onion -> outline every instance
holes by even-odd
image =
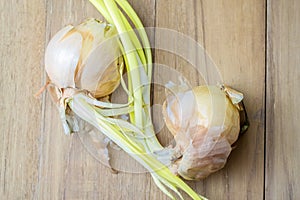
[[[68,25],[55,34],[47,46],[45,54],[45,68],[52,84],[59,88],[74,88],[88,91],[92,95],[97,98],[106,96],[112,93],[116,89],[120,82],[120,77],[119,68],[122,64],[122,59],[120,58],[120,50],[117,37],[114,37],[117,33],[115,28],[113,26],[95,19],[88,19],[88,20],[76,26]]]
[[[112,25],[91,18],[76,26],[70,25],[66,26],[56,33],[50,41],[45,52],[45,69],[50,80],[45,86],[49,84],[48,90],[59,111],[65,133],[68,134],[78,131],[77,121],[73,116],[72,112],[67,105],[68,99],[72,99],[77,93],[83,93],[91,98],[104,98],[112,93],[120,84],[123,61],[116,28]],[[45,87],[39,92],[43,91]]]
[[[231,146],[237,139],[240,131],[240,117],[239,110],[241,109],[239,104],[243,98],[242,94],[227,87],[220,88],[216,86],[199,86],[189,90],[168,96],[163,106],[163,113],[166,125],[173,135],[176,142],[175,151],[176,158],[170,168],[177,174],[188,180],[202,179],[206,177],[210,174],[220,169],[224,166],[229,155],[232,149]]]

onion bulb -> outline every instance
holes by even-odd
[[[237,139],[240,131],[240,118],[239,114],[240,108],[239,104],[243,98],[242,94],[234,90],[227,87],[222,88],[215,86],[199,86],[189,90],[168,96],[163,106],[163,113],[166,125],[174,137],[176,144],[174,148],[176,157],[173,161],[171,168],[173,172],[188,180],[195,180],[202,179],[214,172],[222,168],[225,164],[232,149],[231,146]]]
[[[116,89],[120,82],[120,78],[119,67],[122,66],[122,60],[120,57],[121,53],[117,37],[116,36],[117,32],[115,27],[104,22],[101,22],[95,19],[88,19],[88,20],[76,26],[68,25],[56,33],[50,41],[46,49],[45,56],[45,69],[52,84],[59,88],[73,88],[87,91],[96,98],[103,97],[111,94]]]

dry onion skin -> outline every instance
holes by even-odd
[[[50,41],[46,49],[45,56],[45,69],[52,84],[59,88],[71,88],[89,91],[95,98],[103,97],[112,93],[118,86],[120,82],[120,78],[119,67],[123,62],[119,56],[121,55],[117,37],[114,37],[117,33],[114,27],[104,22],[99,21],[95,19],[89,19],[84,22],[76,26],[68,25],[56,33]]]
[[[241,102],[243,98],[242,94],[226,86],[221,87],[215,86],[199,86],[190,90],[176,93],[168,96],[163,106],[163,113],[166,125],[173,135],[176,142],[175,151],[172,163],[170,167],[173,172],[188,180],[197,180],[202,179],[214,172],[224,167],[228,157],[232,149],[231,145],[237,140],[240,132],[240,120]]]

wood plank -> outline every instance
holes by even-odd
[[[0,119],[0,195],[1,199],[33,199],[37,188],[38,174],[38,141],[40,136],[41,108],[41,101],[34,98],[33,94],[38,91],[42,81],[41,76],[43,72],[42,64],[40,59],[43,55],[43,51],[45,34],[45,8],[44,1],[35,0],[13,1],[0,1],[0,67],[1,71],[0,76],[0,111],[1,115]]]
[[[296,0],[280,1],[268,0],[268,20],[267,24],[268,28],[267,33],[268,38],[267,51],[267,106],[266,147],[266,199],[300,199],[300,176],[299,172],[300,160],[298,153],[300,150],[299,122],[300,116],[299,100],[300,70],[299,66],[300,60],[300,12],[300,2]]]
[[[42,137],[40,145],[41,155],[39,174],[39,188],[37,198],[40,199],[137,199],[149,199],[149,193],[151,189],[151,177],[147,174],[122,173],[116,174],[112,174],[109,169],[102,164],[89,154],[83,146],[77,134],[69,136],[64,135],[58,113],[48,94],[45,99],[45,114],[43,120],[43,128]],[[74,0],[68,1],[52,0],[47,2],[47,37],[46,44],[49,40],[59,29],[68,24],[77,24],[87,17],[91,17],[102,18],[98,12],[89,2],[84,0],[80,1]],[[145,26],[153,26],[154,22],[154,6],[155,1],[150,0],[136,1],[130,1],[130,2],[141,18]],[[123,159],[124,166],[130,164],[129,160]]]
[[[241,91],[245,94],[245,101],[251,122],[251,126],[247,134],[242,137],[238,143],[238,147],[233,151],[225,168],[209,177],[203,181],[188,183],[197,191],[211,199],[263,199],[264,171],[264,96],[265,70],[265,45],[265,5],[264,1],[242,1],[238,0],[230,1],[221,1],[217,0],[203,1],[194,1],[166,0],[164,1],[157,1],[156,26],[166,28],[174,29],[191,37],[203,45],[219,69],[225,83]],[[155,62],[166,65],[177,70],[190,80],[192,85],[203,84],[203,80],[184,59],[163,51],[156,50],[155,58]],[[164,91],[161,89],[155,91],[154,102],[160,104],[165,97]],[[170,138],[168,131],[164,128],[159,134],[161,138]],[[156,68],[154,77],[165,76],[159,68]],[[156,34],[156,40],[158,40],[159,34]],[[193,54],[193,48],[189,52]],[[176,44],[176,40],[171,41]],[[179,49],[181,45],[177,44]],[[194,59],[198,60],[195,55]]]

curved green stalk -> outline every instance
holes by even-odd
[[[142,42],[143,44],[147,59],[148,65],[148,69],[147,73],[149,78],[149,81],[151,81],[152,75],[152,58],[150,42],[149,42],[147,34],[142,23],[132,7],[131,6],[126,0],[116,0],[116,1],[126,13],[131,20],[134,24],[141,37]]]
[[[128,81],[128,91],[130,94],[130,96],[128,96],[128,102],[133,102],[133,94],[132,90],[133,92],[131,77],[129,72],[127,73]],[[128,60],[126,56],[123,56],[125,64],[127,71],[131,71],[129,69],[129,64]],[[129,114],[131,122],[135,124],[134,114],[135,113],[131,112]],[[125,52],[124,48],[121,43],[122,42],[118,42],[121,44],[119,44],[122,54],[122,55],[126,55]],[[121,76],[121,84],[124,84],[122,76],[122,73]],[[132,106],[131,104],[130,106]],[[124,89],[124,86],[123,87]]]
[[[122,12],[120,10],[120,15],[125,26],[128,34],[129,34],[129,38],[130,37],[137,52],[143,65],[146,65],[147,63],[147,61],[144,53],[143,48],[141,45],[141,44],[136,35],[134,32],[134,31],[130,24],[127,20]]]
[[[140,72],[138,64],[139,64],[137,59],[135,46],[131,43],[131,39],[125,24],[121,21],[127,19],[120,19],[120,12],[116,12],[118,8],[114,1],[104,0],[104,3],[107,9],[111,11],[110,14],[114,24],[119,32],[122,43],[124,47],[125,52],[125,56],[128,60],[128,72],[130,76],[133,90],[134,102],[134,114],[129,115],[135,119],[133,121],[131,117],[133,123],[140,128],[145,131],[148,138],[145,142],[147,148],[149,152],[162,149],[162,147],[158,141],[154,134],[153,127],[149,127],[145,128],[145,123],[144,119],[146,119],[146,124],[149,125],[148,121],[151,122],[151,115],[147,113],[150,108],[150,84],[147,88],[148,90],[144,96],[142,91],[143,87],[140,80]],[[145,108],[143,98],[147,103]],[[147,109],[144,116],[143,113],[144,109]],[[133,34],[132,30],[129,31]],[[149,76],[148,79],[149,82]]]
[[[143,98],[145,102],[144,111],[147,118],[145,125],[148,124],[147,128],[145,130],[146,134],[149,135],[153,135],[154,137],[153,139],[149,141],[151,146],[158,150],[164,149],[163,148],[155,136],[155,134],[152,123],[150,108],[150,96],[152,76],[152,59],[151,48],[149,40],[147,34],[143,25],[136,13],[129,3],[125,0],[116,0],[116,1],[133,23],[135,26],[138,32],[144,47],[143,48],[145,52],[147,60],[146,67],[147,68],[146,72],[148,77],[149,84],[145,87],[146,92],[144,93]]]
[[[149,84],[144,86],[145,92],[142,92],[142,97],[144,101],[139,110],[143,110],[145,119],[143,122],[144,133],[148,136],[148,140],[146,141],[149,151],[154,151],[162,150],[163,148],[157,139],[154,131],[151,118],[150,105],[150,82],[151,78],[146,74]],[[145,68],[145,72],[149,71],[148,67],[152,71],[151,67],[152,61],[151,51],[149,43],[146,32],[144,30],[143,26],[141,22],[137,20],[133,23],[138,24],[139,28],[138,32],[144,35],[142,36],[140,35],[143,40],[142,43],[148,47],[143,49],[147,52],[147,62],[145,61],[145,57],[144,52],[136,35],[130,24],[125,17],[121,11],[119,10],[120,15],[122,19],[122,21],[133,44],[136,52],[141,60],[142,64]],[[135,79],[135,76],[131,75],[130,65],[128,61],[126,56],[124,56],[128,74],[129,90],[132,85],[131,79]],[[105,7],[105,3],[103,3],[103,0],[97,0],[101,3],[98,5],[104,6],[100,11],[105,11],[104,16],[109,15],[108,9]],[[136,124],[136,118],[134,112],[129,113],[130,117],[132,123]],[[120,45],[123,54],[126,55],[124,49],[122,45]],[[132,16],[132,14],[125,13],[128,15]],[[135,14],[136,18],[138,16]],[[90,0],[93,1],[95,0]],[[110,18],[111,20],[111,15]],[[130,101],[130,96],[129,99]]]
[[[122,18],[123,23],[125,23],[125,26],[128,32],[129,36],[132,40],[133,42],[134,48],[137,52],[144,66],[146,64],[146,60],[145,56],[143,52],[143,49],[136,35],[135,35],[131,26],[125,18],[125,17],[120,11],[120,14]],[[90,1],[98,10],[104,17],[109,23],[113,24],[113,21],[103,1],[104,0],[90,0]],[[128,69],[129,64],[126,56],[124,56],[124,60],[127,68],[128,74],[128,79],[129,85],[128,90],[132,93],[131,81],[131,77],[129,73],[130,73],[130,69]],[[134,113],[129,113],[131,121],[134,123],[135,123]],[[120,44],[121,52],[122,50],[122,55],[126,55],[125,51],[122,44]],[[130,95],[129,100],[131,102],[132,98]],[[122,86],[124,86],[124,84],[122,81]]]
[[[123,13],[121,12],[120,11],[120,15],[122,19],[123,23],[125,23],[125,26],[132,41],[134,46],[137,51],[142,62],[142,63],[146,65],[147,62],[146,59],[145,55],[143,51],[143,46],[142,48],[141,44],[133,30],[133,29],[126,19]],[[110,24],[113,24],[112,18],[107,10],[103,1],[104,0],[90,0],[90,1],[99,11]]]
[[[105,4],[108,10],[110,10],[110,13],[113,23],[116,27],[120,35],[120,38],[123,45],[124,46],[125,54],[128,60],[130,70],[128,73],[130,72],[134,78],[135,79],[131,79],[133,88],[134,103],[135,119],[135,123],[139,128],[143,129],[143,116],[141,108],[143,103],[142,96],[142,91],[139,73],[139,65],[136,59],[136,55],[134,49],[135,49],[127,33],[126,34],[127,31],[123,23],[121,23],[121,18],[118,11],[118,8],[114,1],[108,0],[104,0],[104,4]]]

